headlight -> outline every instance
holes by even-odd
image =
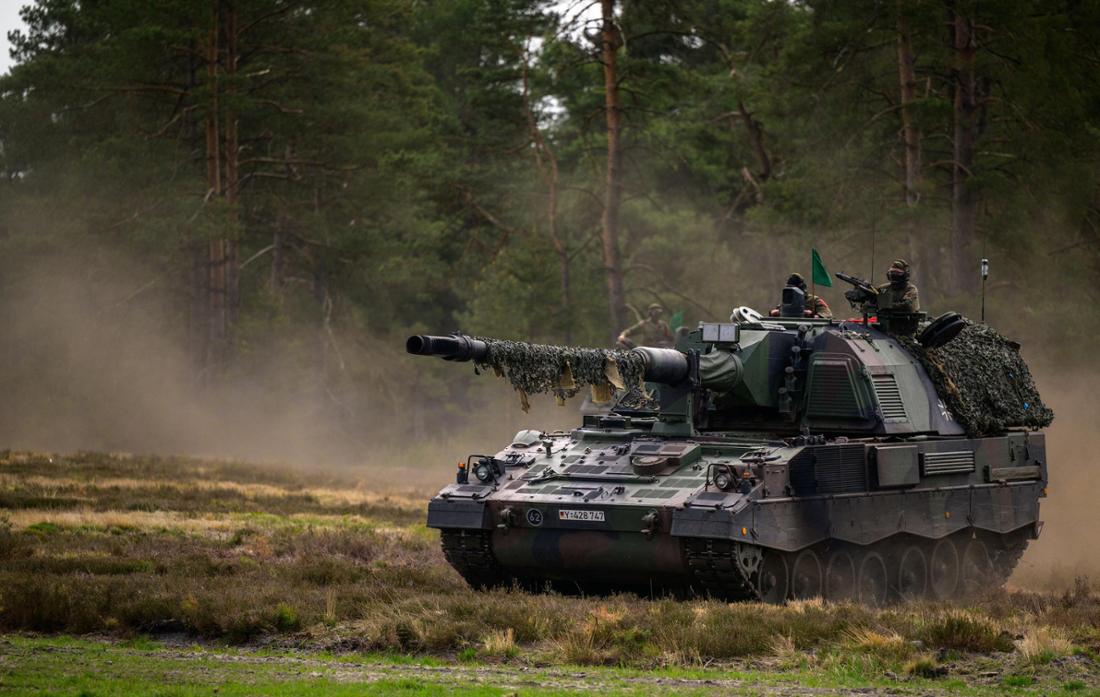
[[[719,470],[714,476],[714,484],[721,490],[726,491],[732,488],[734,481],[732,476],[728,470]]]
[[[482,460],[474,467],[474,476],[481,482],[488,482],[494,479],[493,467],[491,462],[486,460]]]

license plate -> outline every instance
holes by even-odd
[[[569,510],[563,509],[559,511],[559,520],[568,521],[595,522],[605,522],[605,513],[601,510]]]

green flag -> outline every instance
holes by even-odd
[[[674,333],[683,325],[684,319],[684,314],[683,310],[677,310],[671,317],[669,321],[670,328]]]
[[[832,288],[832,283],[830,275],[824,265],[816,248],[812,248],[812,279],[814,284]]]

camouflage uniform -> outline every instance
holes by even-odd
[[[821,297],[811,294],[806,294],[805,299],[805,306],[807,310],[812,310],[813,316],[823,318],[831,318],[833,315],[829,306]]]
[[[879,293],[874,305],[877,309],[903,313],[910,313],[919,312],[920,308],[918,288],[910,282],[906,282],[904,286],[896,287],[889,283],[878,286]]]
[[[674,338],[669,324],[662,319],[654,320],[647,318],[640,321],[623,331],[621,336],[629,339],[638,346],[663,347],[670,347],[674,345]]]
[[[899,259],[893,262],[887,272],[887,276],[890,282],[876,287],[878,294],[873,298],[867,298],[862,307],[864,313],[877,315],[880,328],[890,333],[903,336],[914,334],[918,328],[919,318],[914,314],[920,312],[919,293],[917,287],[909,281],[909,264],[903,260]]]
[[[915,313],[920,311],[918,288],[909,281],[909,265],[903,258],[893,261],[886,274],[891,282],[878,287],[879,294],[871,304],[877,310],[899,313]]]

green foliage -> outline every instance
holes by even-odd
[[[280,631],[290,631],[298,629],[300,625],[299,615],[292,606],[284,602],[280,602],[275,608],[272,617],[274,627]]]

